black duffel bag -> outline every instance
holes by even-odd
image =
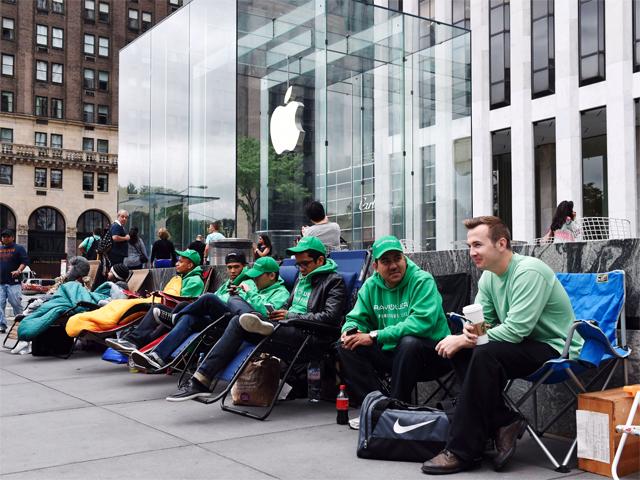
[[[439,410],[424,406],[415,406],[396,399],[387,397],[377,390],[366,396],[361,407],[357,456],[361,458],[400,461],[422,462],[435,456],[444,448],[447,440],[451,415]]]

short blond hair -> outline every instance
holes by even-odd
[[[166,228],[162,227],[160,228],[159,228],[157,233],[159,238],[165,240],[169,240],[171,236],[169,232]]]

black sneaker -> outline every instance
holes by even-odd
[[[121,339],[114,338],[110,338],[105,340],[105,344],[109,347],[117,351],[126,355],[130,355],[134,351],[137,349],[137,346],[131,342]]]
[[[174,327],[173,317],[174,315],[170,312],[169,312],[155,306],[152,313],[155,320],[158,324],[166,327],[170,329]]]
[[[170,402],[179,402],[197,398],[210,396],[211,394],[210,390],[196,379],[192,377],[185,385],[181,387],[173,394],[167,397],[166,400]]]
[[[147,370],[159,370],[164,366],[165,362],[154,352],[147,354],[143,353],[138,350],[134,350],[131,354],[130,358],[132,363],[136,366],[142,369]]]

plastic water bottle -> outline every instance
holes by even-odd
[[[205,358],[205,353],[203,352],[201,352],[198,357],[197,366],[196,370],[199,369],[203,362]]]
[[[321,393],[321,364],[317,361],[313,361],[308,364],[307,374],[308,388],[308,400],[312,403],[316,403],[320,401]]]
[[[339,392],[336,398],[336,407],[337,415],[336,420],[337,424],[343,425],[347,425],[349,421],[348,415],[349,401],[348,397],[346,393],[346,386],[342,383],[339,388]]]

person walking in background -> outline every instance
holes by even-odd
[[[575,221],[576,213],[573,209],[574,205],[572,201],[566,201],[566,200],[559,203],[553,217],[549,230],[544,238],[547,243],[558,242],[571,242],[576,241],[580,234],[580,230]]]
[[[302,227],[302,233],[303,237],[318,237],[325,246],[328,252],[336,250],[340,250],[340,243],[341,231],[340,227],[337,223],[329,221],[322,204],[317,201],[311,201],[305,208],[305,212],[313,225]]]
[[[143,268],[148,260],[148,258],[145,245],[139,235],[139,227],[131,227],[129,233],[130,239],[128,243],[128,255],[123,263],[131,270],[139,269]]]
[[[221,226],[221,221],[215,221],[210,224],[208,229],[209,233],[206,238],[205,243],[205,247],[204,254],[207,263],[211,263],[211,258],[210,251],[212,247],[212,243],[216,241],[224,239],[226,237],[220,232]]]
[[[258,240],[254,247],[254,259],[258,259],[267,256],[272,256],[272,244],[270,238],[266,235],[263,234],[258,236]]]
[[[15,235],[13,231],[7,229],[2,231],[0,235],[1,244],[0,247],[0,333],[6,333],[7,327],[5,315],[6,304],[8,300],[12,307],[14,316],[21,314],[23,310],[21,303],[22,298],[21,291],[21,276],[24,269],[29,264],[29,260],[26,250],[22,246],[15,243]]]
[[[85,238],[81,243],[78,248],[79,253],[88,260],[97,260],[97,252],[96,250],[103,233],[102,227],[96,227],[93,231],[92,235]]]
[[[157,236],[158,234],[159,239],[155,241],[152,247],[150,259],[152,265],[157,268],[163,268],[174,267],[176,260],[176,253],[174,245],[170,239],[170,234],[166,228],[162,227],[158,231]]]
[[[117,220],[110,226],[110,232],[113,244],[107,254],[109,265],[115,265],[123,262],[128,255],[128,241],[130,240],[130,236],[126,232],[124,228],[129,218],[129,213],[125,210],[120,210],[117,214]]]
[[[203,260],[205,257],[204,253],[205,249],[205,244],[203,240],[203,235],[199,234],[198,233],[195,240],[188,245],[188,249],[191,249],[197,251],[200,255]]]

